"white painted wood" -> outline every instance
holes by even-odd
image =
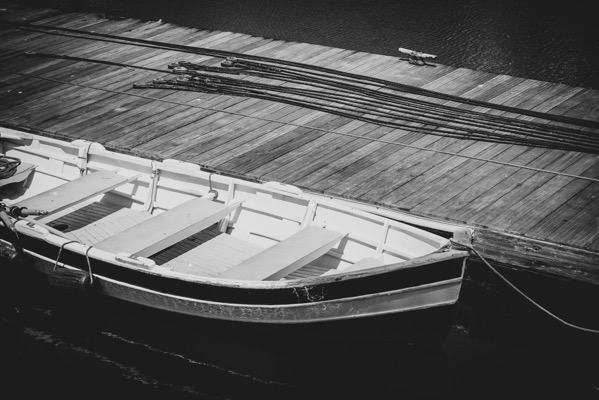
[[[219,275],[218,277],[239,280],[278,280],[323,255],[338,243],[345,234],[317,227],[307,227],[284,240],[272,246]]]
[[[145,221],[151,218],[150,214],[146,212],[135,211],[127,208],[123,208],[84,227],[66,233],[67,236],[86,244],[91,245],[107,239],[129,228]]]
[[[26,207],[30,209],[40,209],[46,211],[50,214],[60,211],[81,202],[85,201],[114,189],[117,187],[130,181],[130,177],[125,176],[109,171],[99,171],[86,175],[22,201],[17,204],[20,207]]]
[[[136,256],[148,257],[170,246],[191,235],[203,230],[216,223],[238,207],[241,203],[235,203],[227,206],[204,199],[195,198],[113,236],[96,244],[95,247],[115,253],[126,253]]]
[[[362,270],[380,266],[384,264],[379,260],[375,258],[371,257],[365,257],[347,268],[342,272],[350,272]]]
[[[178,272],[206,276],[214,276],[219,274],[264,250],[265,249],[227,234],[220,234],[215,237],[170,260],[161,266]]]

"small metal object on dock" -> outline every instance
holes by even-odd
[[[409,63],[419,65],[426,65],[426,60],[431,59],[436,59],[438,56],[434,55],[421,52],[400,47],[398,50],[401,53],[409,57],[407,59]]]

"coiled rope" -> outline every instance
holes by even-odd
[[[12,176],[16,173],[18,167],[21,163],[21,160],[17,158],[5,156],[0,156],[0,179],[6,179]]]
[[[466,248],[476,254],[481,261],[495,274],[504,282],[515,291],[540,310],[549,316],[563,324],[571,328],[588,333],[599,334],[599,330],[579,326],[566,321],[545,308],[524,293],[508,280],[500,273],[472,246],[450,239],[451,243],[458,248],[462,247]]]

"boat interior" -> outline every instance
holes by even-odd
[[[57,235],[108,252],[152,259],[157,270],[176,274],[244,280],[266,280],[297,279],[356,271],[409,260],[432,253],[447,245],[447,239],[394,220],[309,195],[294,187],[278,183],[259,183],[242,180],[204,170],[197,165],[171,160],[155,161],[108,151],[98,144],[83,141],[65,142],[43,137],[4,135],[1,141],[1,154],[21,159],[17,174],[23,173],[24,179],[7,183],[0,187],[0,198],[8,205],[45,210],[45,215],[27,217]]]

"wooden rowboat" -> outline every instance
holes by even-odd
[[[235,326],[262,329],[280,334],[321,335],[344,339],[383,339],[416,344],[442,341],[449,330],[461,288],[467,252],[453,247],[452,241],[406,223],[328,198],[283,184],[253,182],[208,171],[196,165],[172,160],[155,161],[109,151],[98,144],[82,141],[69,142],[2,129],[0,153],[20,160],[21,182],[0,182],[2,252],[47,277],[51,286],[102,298],[106,296],[135,304]],[[456,231],[453,239],[467,241],[466,232]]]

